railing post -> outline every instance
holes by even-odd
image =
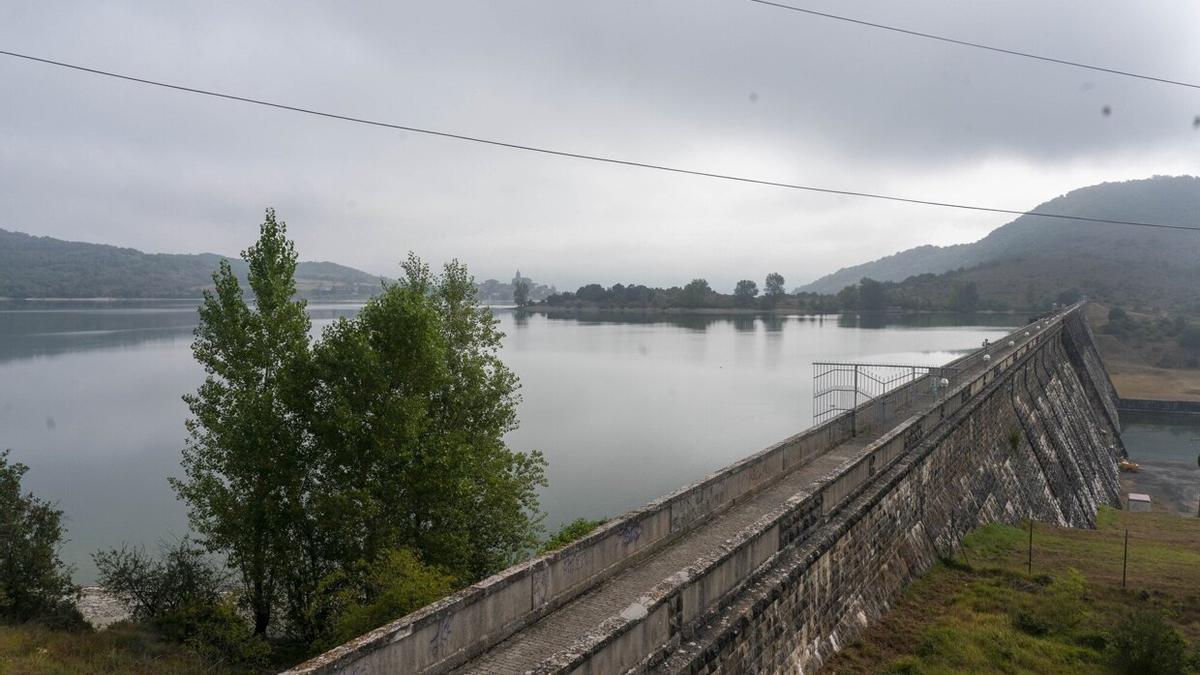
[[[852,437],[857,436],[857,410],[858,404],[859,368],[857,364],[853,368],[853,400],[851,416],[852,430]]]

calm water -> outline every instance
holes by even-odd
[[[521,428],[508,439],[515,449],[542,449],[550,463],[542,503],[548,528],[577,517],[614,516],[811,425],[812,360],[863,360],[892,363],[938,364],[999,335],[1018,321],[1015,317],[811,318],[678,317],[667,319],[519,317],[506,310],[496,310],[506,334],[503,357],[522,380]],[[77,580],[86,583],[92,579],[91,551],[125,542],[150,545],[186,533],[186,514],[165,480],[177,474],[186,410],[179,396],[196,388],[203,375],[189,354],[196,307],[188,303],[0,303],[0,446],[31,467],[25,487],[58,503],[68,517],[69,538],[62,556],[78,567]],[[315,329],[356,311],[355,305],[312,306]]]
[[[1134,474],[1123,474],[1127,491],[1148,493],[1156,504],[1181,514],[1196,515],[1200,499],[1200,421],[1190,421],[1183,417],[1129,415],[1128,419],[1122,419],[1122,439],[1131,460],[1141,465],[1141,472]]]

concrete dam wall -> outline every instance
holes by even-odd
[[[831,655],[889,607],[905,584],[942,557],[950,555],[967,532],[987,522],[1014,522],[1027,516],[1067,526],[1091,527],[1099,504],[1120,505],[1116,461],[1123,452],[1115,415],[1115,396],[1079,310],[1068,314],[1043,343],[1007,364],[1002,362],[976,395],[933,427],[912,452],[884,472],[821,530],[781,556],[726,609],[712,614],[684,645],[652,670],[659,672],[814,672]]]
[[[1014,522],[1027,516],[1075,527],[1092,526],[1099,504],[1119,504],[1116,460],[1122,454],[1115,396],[1079,306],[1017,331],[985,355],[978,351],[953,363],[963,374],[946,390],[930,395],[930,382],[920,380],[859,407],[854,430],[848,413],[784,441],[610,523],[566,548],[527,561],[295,668],[294,673],[414,673],[778,673],[811,672],[888,608],[905,585],[941,557],[950,555],[968,531],[990,521]]]

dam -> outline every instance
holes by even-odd
[[[295,667],[290,673],[743,673],[811,673],[887,609],[908,582],[956,549],[964,534],[987,522],[1013,522],[1027,517],[1071,527],[1092,526],[1098,506],[1120,504],[1116,460],[1123,455],[1116,393],[1100,360],[1080,303],[1012,332],[1007,338],[946,365],[952,379],[933,370],[606,524],[571,545],[521,563]]]

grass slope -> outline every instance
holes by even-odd
[[[178,675],[219,675],[234,672],[218,664],[208,663],[181,645],[166,642],[152,632],[124,623],[99,632],[83,633],[56,631],[32,625],[12,626],[0,625],[0,674],[89,675],[95,673],[117,673],[135,675],[173,674]]]
[[[1200,638],[1200,520],[1163,513],[1132,513],[1105,509],[1096,530],[1069,529],[1037,524],[1034,531],[1033,577],[1026,573],[1028,531],[1012,526],[989,524],[968,536],[955,560],[937,565],[909,587],[892,610],[828,663],[821,673],[1111,673],[1115,637],[1121,617],[1132,610],[1159,610],[1194,651]],[[1129,531],[1128,589],[1121,589],[1123,539],[1126,527]]]

